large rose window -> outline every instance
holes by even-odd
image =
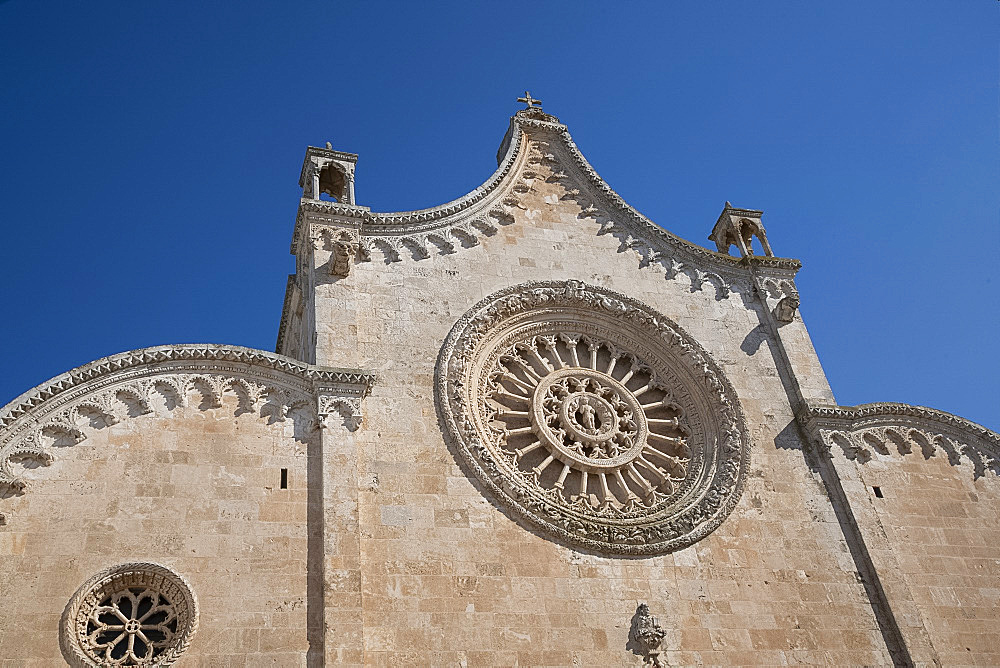
[[[576,282],[548,282],[516,286],[483,301],[458,322],[446,341],[437,370],[438,400],[444,424],[466,463],[500,501],[534,524],[569,542],[607,552],[640,554],[662,552],[683,547],[711,531],[724,519],[738,498],[749,454],[744,422],[731,387],[705,352],[669,319],[624,296]]]

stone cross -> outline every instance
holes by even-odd
[[[531,97],[530,92],[525,91],[524,97],[519,97],[517,101],[525,103],[527,106],[527,108],[534,108],[537,103],[538,108],[541,108],[541,100],[537,99]]]

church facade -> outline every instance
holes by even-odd
[[[0,413],[0,666],[309,666],[1000,665],[1000,435],[952,414],[904,404],[837,405],[799,312],[798,261],[775,256],[759,211],[725,205],[710,234],[713,251],[684,240],[653,224],[622,200],[583,157],[564,126],[526,94],[499,148],[497,171],[477,190],[435,209],[378,214],[354,202],[355,154],[309,146],[299,179],[303,192],[291,237],[297,271],[288,278],[275,353],[226,345],[171,345],[128,351],[69,371],[20,395]]]

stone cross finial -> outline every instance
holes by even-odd
[[[535,107],[537,103],[537,108],[541,109],[541,100],[533,98],[528,91],[525,90],[524,97],[519,97],[517,101],[525,103],[529,109]]]

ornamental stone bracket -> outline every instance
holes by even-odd
[[[766,269],[755,265],[754,267],[756,291],[763,303],[768,307],[779,326],[792,322],[800,304],[800,297],[794,282],[794,275],[785,272],[775,271],[765,273]]]
[[[310,226],[310,235],[313,251],[317,253],[330,253],[327,262],[329,276],[344,278],[348,276],[352,265],[360,249],[360,226],[348,223],[338,225],[313,222]],[[317,260],[321,264],[324,260],[321,255]]]
[[[477,304],[457,322],[444,344],[435,373],[435,399],[445,432],[462,461],[501,505],[554,539],[602,554],[659,555],[686,547],[716,529],[736,506],[749,465],[750,439],[736,392],[706,351],[669,318],[622,294],[576,281],[547,281],[522,284],[497,292]]]
[[[22,466],[44,466],[50,464],[59,448],[80,443],[96,430],[151,414],[170,416],[181,406],[201,410],[231,408],[234,417],[250,413],[270,423],[293,420],[296,438],[307,438],[321,423],[332,424],[327,418],[333,413],[341,415],[348,430],[358,429],[362,418],[362,401],[375,381],[374,375],[365,371],[314,366],[270,352],[235,346],[191,344],[154,347],[126,352],[80,366],[24,393],[0,409],[0,499],[5,494],[24,494],[28,482],[18,473]]]
[[[864,464],[878,457],[897,453],[902,456],[918,453],[926,458],[944,454],[953,466],[971,462],[974,478],[1000,475],[1000,434],[960,417],[930,408],[897,403],[875,403],[851,407],[811,405],[806,407],[799,416],[813,443],[823,452],[829,454],[834,447],[839,448],[848,459]]]

